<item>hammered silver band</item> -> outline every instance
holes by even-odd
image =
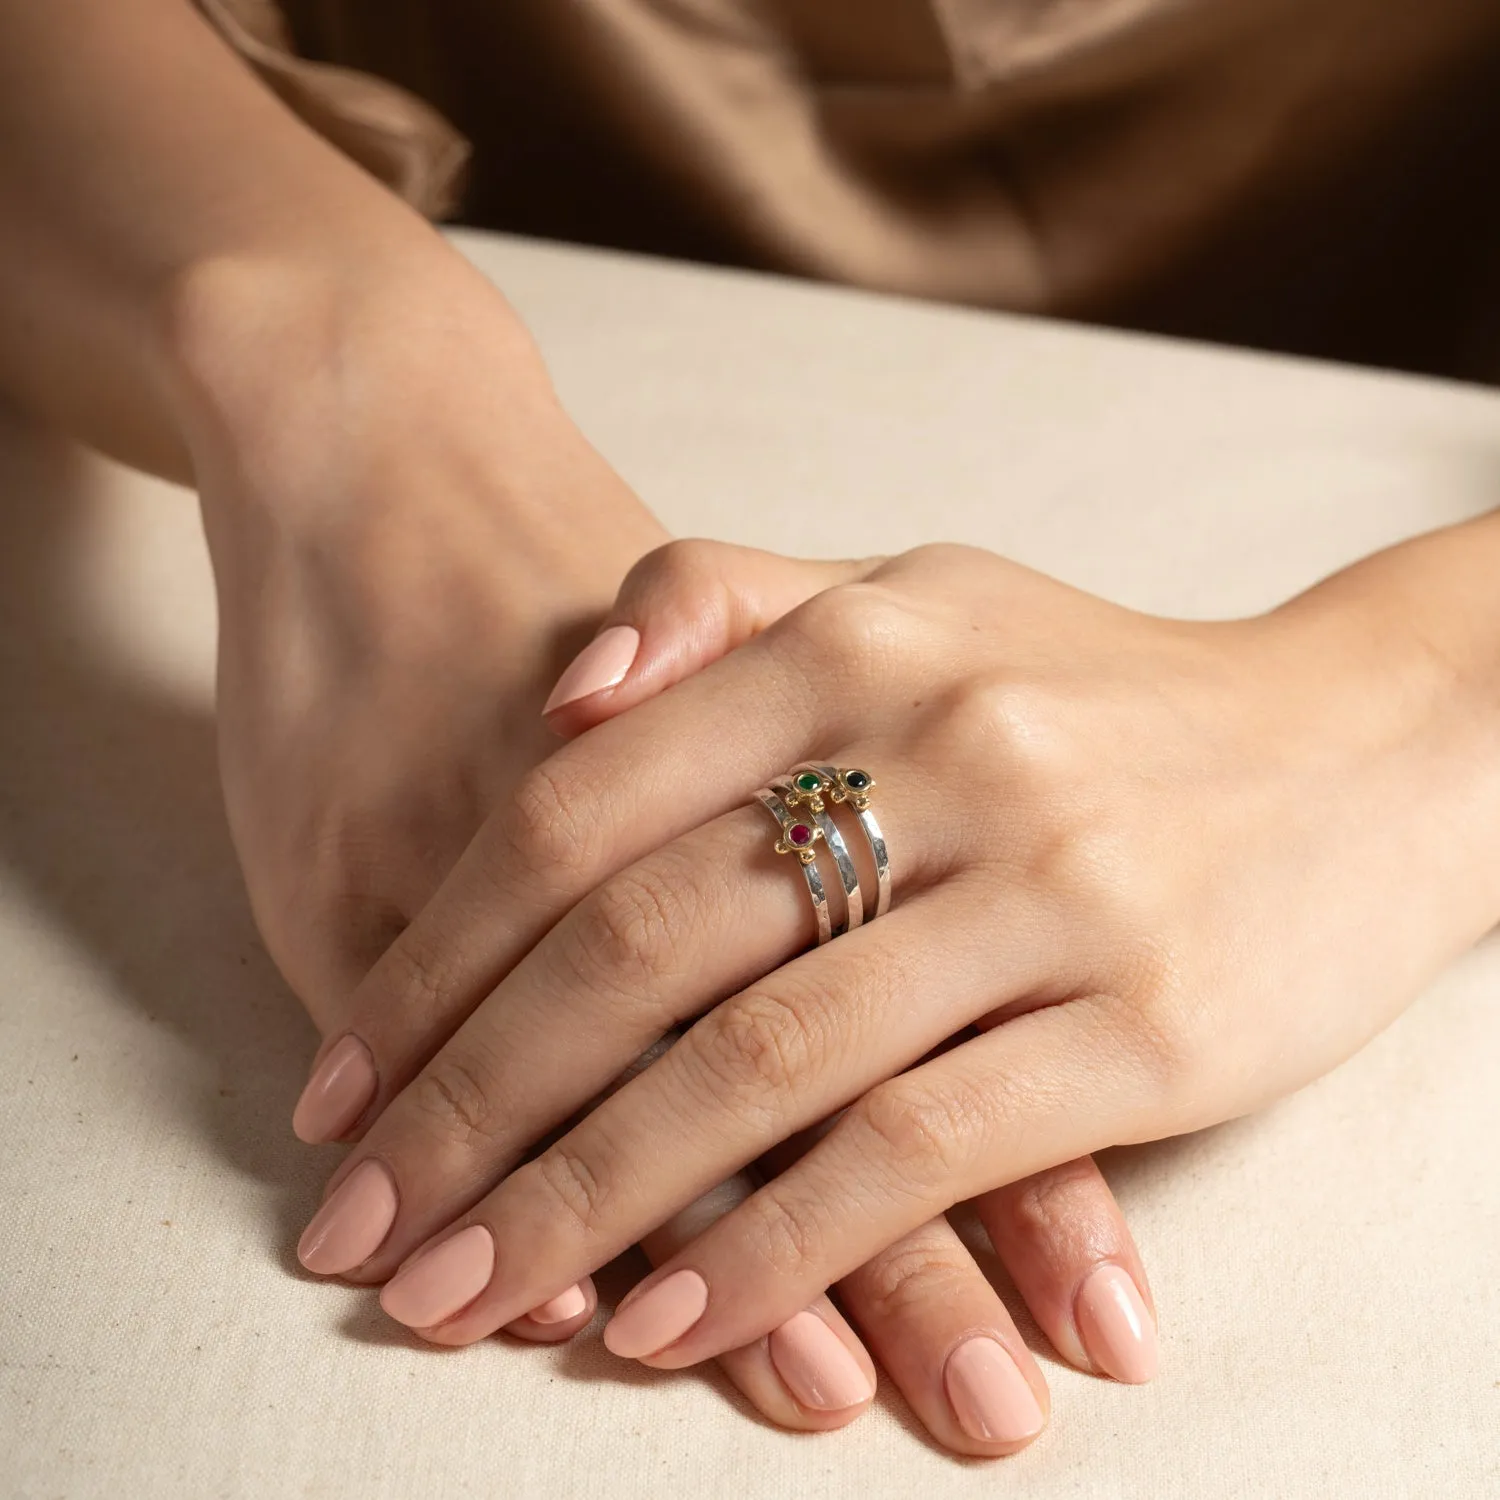
[[[824,808],[809,806],[808,813],[833,857],[838,870],[845,901],[843,923],[834,925],[833,936],[839,936],[862,925],[865,919],[862,893],[857,870],[841,831]],[[790,782],[778,781],[772,784],[772,788],[782,799],[784,805],[789,805],[787,799],[794,792]]]
[[[826,943],[835,935],[825,888],[815,860],[802,858],[798,861],[812,901],[817,927],[817,941],[820,946]],[[777,821],[781,831],[781,838],[777,848],[795,849],[790,840],[791,832],[800,823],[780,796],[769,787],[756,791],[755,796]],[[840,925],[839,934],[846,929]]]
[[[778,822],[777,853],[797,855],[813,902],[820,945],[886,913],[891,905],[892,881],[888,851],[881,825],[868,804],[877,784],[867,771],[805,761],[754,794]],[[873,913],[868,907],[856,863],[829,803],[845,806],[854,814],[868,843],[876,884]],[[818,871],[818,842],[826,846],[837,869],[844,901],[841,912],[831,912],[822,875]]]
[[[852,799],[842,799],[851,807],[869,844],[875,871],[877,886],[875,908],[870,920],[883,916],[890,908],[892,885],[888,852],[882,829],[873,811]],[[830,764],[806,762],[795,768],[796,772],[805,769],[815,772],[836,788],[843,786],[843,774]]]

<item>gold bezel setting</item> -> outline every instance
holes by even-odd
[[[868,809],[871,794],[876,786],[876,781],[869,773],[857,768],[839,768],[835,774],[835,779],[829,794],[834,803],[847,803],[858,812]]]

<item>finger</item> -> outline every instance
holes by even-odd
[[[1051,1401],[1041,1372],[999,1296],[945,1218],[940,1216],[900,1239],[838,1283],[837,1291],[850,1317],[886,1371],[935,1440],[954,1452],[983,1457],[1002,1456],[1029,1444],[1045,1425]],[[776,1174],[786,1170],[833,1127],[830,1119],[774,1149],[760,1164]]]
[[[832,1430],[854,1420],[868,1406],[876,1387],[875,1367],[857,1336],[827,1296],[821,1296],[780,1329],[742,1349],[728,1351],[717,1361],[730,1380],[768,1419],[793,1430]],[[746,1174],[735,1175],[644,1238],[641,1247],[653,1265],[660,1263],[753,1193],[754,1185]],[[506,1331],[534,1342],[556,1342],[571,1336],[590,1321],[597,1302],[591,1277],[508,1327]],[[667,1049],[662,1045],[636,1061],[628,1074],[633,1077]]]
[[[510,974],[374,1123],[337,1172],[299,1252],[308,1270],[381,1282],[421,1243],[466,1210],[524,1156],[528,1149],[619,1078],[668,1029],[770,973],[813,940],[807,887],[796,864],[773,852],[776,824],[760,806],[740,809],[651,854],[606,882],[577,905]],[[883,811],[893,847],[902,849],[901,884],[909,899],[943,870],[943,799],[924,792],[919,778],[897,778],[900,792]],[[639,1222],[622,1249],[700,1191],[725,1177],[774,1142],[758,1138],[722,1170],[705,1164],[700,1185]],[[693,1151],[675,1142],[663,1189],[692,1165]],[[379,1174],[379,1212],[362,1210],[372,1174]],[[666,1115],[640,1116],[649,1099],[632,1113],[644,1134]],[[660,1107],[686,1110],[681,1090]],[[701,1077],[685,1086],[698,1091],[711,1085]],[[921,1048],[891,1066],[905,1066]]]
[[[887,1373],[937,1442],[957,1453],[992,1457],[1012,1453],[1029,1444],[1045,1427],[1050,1402],[1045,1380],[1005,1306],[945,1218],[937,1217],[904,1236],[839,1282],[838,1293],[854,1322]]]
[[[350,1000],[348,1030],[327,1044],[293,1116],[298,1137],[311,1142],[356,1135],[401,1090],[493,986],[581,896],[649,851],[750,800],[754,790],[805,756],[808,747],[836,742],[808,660],[789,619],[672,690],[574,741],[525,777],[510,806],[489,819],[435,896],[381,958]],[[846,609],[828,617],[827,630],[851,631],[860,611]],[[873,646],[859,659],[875,663],[883,654]],[[804,633],[820,627],[816,616],[799,627]]]
[[[1058,1352],[1073,1365],[1127,1383],[1145,1383],[1155,1376],[1158,1358],[1156,1314],[1141,1258],[1118,1205],[1092,1157],[1082,1157],[981,1195],[973,1204],[983,1226],[1031,1312]]]
[[[878,560],[831,562],[794,559],[756,549],[711,541],[689,540],[671,542],[642,557],[627,575],[600,632],[563,673],[543,709],[550,726],[568,738],[656,694],[731,651],[813,595],[838,583],[864,577],[878,564]]]
[[[709,1230],[627,1297],[606,1330],[606,1342],[615,1352],[669,1368],[686,1365],[749,1341],[919,1224],[959,1202],[1117,1140],[1146,1139],[1164,1080],[1164,1061],[1135,1039],[1116,1002],[1100,998],[1033,1011],[865,1094],[806,1157]]]
[[[875,923],[801,957],[714,1009],[656,1064],[578,1122],[562,1139],[513,1173],[463,1218],[473,1245],[486,1235],[492,1264],[462,1263],[468,1281],[460,1285],[444,1261],[424,1269],[421,1250],[381,1294],[387,1312],[440,1343],[470,1342],[599,1264],[776,1143],[820,1120],[933,1048],[991,998],[982,960],[990,957],[1025,983],[1030,953],[1010,954],[1003,933],[976,931],[961,882],[948,882]],[[728,1340],[721,1348],[747,1343],[804,1306],[830,1283],[826,1281],[745,1338]],[[954,974],[973,974],[971,994],[954,981]],[[504,1274],[492,1278],[496,1255]]]
[[[541,1343],[554,1343],[566,1341],[590,1323],[598,1305],[597,1293],[591,1276],[578,1282],[505,1327],[506,1332],[526,1342]]]
[[[852,1328],[826,1295],[820,1295],[769,1335],[742,1348],[725,1351],[717,1361],[730,1380],[770,1420],[791,1430],[828,1431],[846,1425],[867,1409],[877,1387],[874,1363]],[[642,1247],[653,1266],[663,1262],[750,1195],[754,1185],[740,1173],[678,1214],[642,1240]]]

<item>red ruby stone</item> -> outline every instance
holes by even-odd
[[[807,845],[811,842],[813,831],[807,824],[797,823],[790,828],[788,836],[791,843],[795,846],[802,847]]]

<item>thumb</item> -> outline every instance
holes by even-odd
[[[705,540],[673,541],[644,556],[629,572],[598,635],[565,670],[543,708],[548,724],[568,738],[641,702],[726,655],[798,605],[831,586],[865,577],[879,561],[817,561],[789,558],[761,550]]]

